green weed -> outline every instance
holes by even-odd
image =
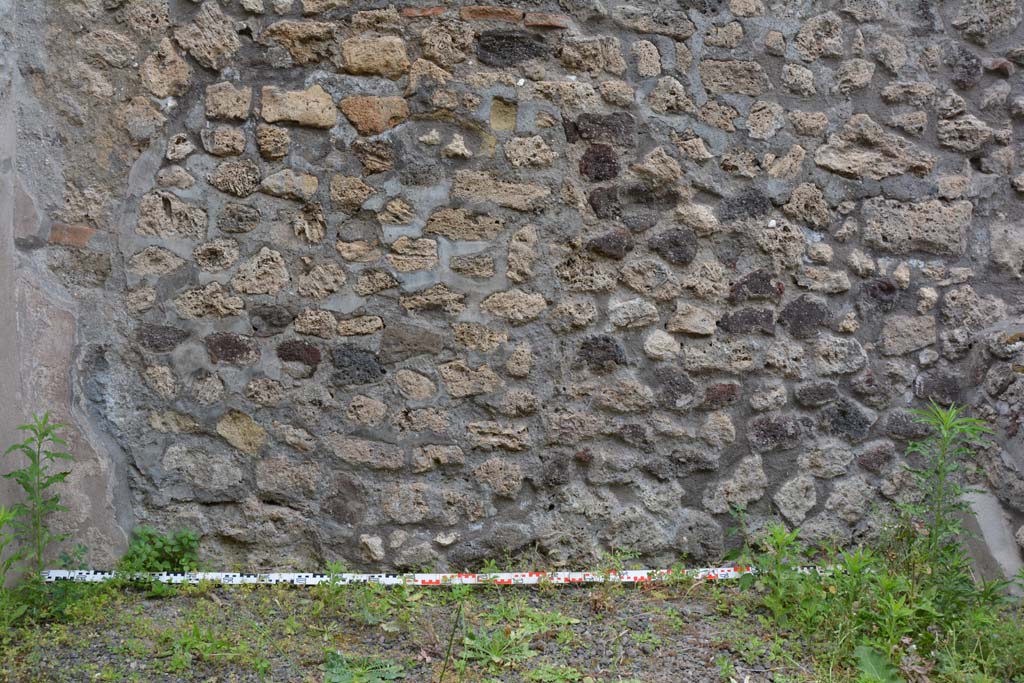
[[[384,660],[371,657],[363,657],[347,656],[331,651],[327,656],[324,675],[324,683],[385,683],[406,678],[402,665],[389,660]]]
[[[558,666],[545,664],[534,670],[526,674],[526,681],[542,683],[576,683],[583,680],[583,675],[579,670],[574,667],[566,666]]]
[[[119,570],[129,574],[139,572],[187,572],[194,571],[199,567],[198,554],[199,539],[195,532],[184,530],[165,535],[150,527],[139,527],[133,531],[130,544],[119,564]]]
[[[5,644],[9,637],[10,630],[26,612],[27,606],[19,600],[17,594],[6,586],[9,572],[19,559],[18,549],[13,549],[14,537],[8,530],[16,515],[14,511],[0,505],[0,645]]]
[[[899,515],[876,549],[862,547],[825,553],[815,559],[800,541],[799,532],[776,525],[768,527],[761,542],[762,553],[754,560],[760,571],[753,583],[753,608],[762,613],[766,622],[785,639],[791,650],[802,651],[815,661],[821,679],[890,682],[901,681],[1024,681],[1024,633],[1019,606],[1013,608],[1006,596],[1007,582],[977,584],[971,575],[970,560],[962,545],[964,534],[958,515],[968,512],[958,471],[989,431],[982,422],[963,416],[960,407],[943,408],[933,405],[916,415],[930,430],[929,438],[909,445],[908,454],[922,463],[912,471],[920,494],[920,502],[899,506]],[[816,560],[832,568],[824,574],[801,574],[793,568]],[[730,610],[735,617],[742,600]],[[769,652],[785,651],[770,645]]]
[[[514,668],[538,653],[530,648],[529,637],[520,631],[504,628],[499,628],[487,631],[469,631],[463,639],[463,649],[461,656],[464,660],[480,662],[485,668],[493,673],[506,668]]]
[[[16,427],[20,431],[27,432],[27,436],[22,442],[14,444],[7,448],[4,455],[20,452],[28,462],[22,467],[5,474],[4,478],[14,480],[25,494],[25,501],[12,507],[13,516],[5,521],[11,526],[17,539],[23,545],[15,557],[25,562],[27,570],[32,573],[30,580],[37,582],[44,567],[44,555],[50,544],[64,540],[66,536],[53,533],[47,521],[54,513],[67,510],[60,502],[60,496],[50,490],[65,480],[71,471],[53,471],[56,462],[74,460],[71,455],[61,450],[49,450],[53,447],[66,448],[66,441],[57,433],[65,425],[51,422],[49,412],[44,412],[42,416],[32,415],[32,422]]]

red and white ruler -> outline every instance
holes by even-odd
[[[96,583],[121,578],[130,580],[174,584],[197,584],[201,582],[212,582],[227,585],[257,584],[266,585],[286,584],[300,586],[327,584],[341,585],[362,584],[432,586],[478,585],[569,585],[607,582],[633,584],[663,581],[683,576],[700,580],[728,580],[755,573],[756,569],[751,566],[726,566],[720,567],[679,570],[631,570],[600,572],[509,572],[487,573],[385,573],[367,574],[345,573],[279,573],[171,572],[126,574],[121,572],[86,570],[46,570],[41,574],[46,583],[65,581]],[[798,568],[804,572],[812,568]]]

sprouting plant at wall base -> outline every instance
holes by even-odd
[[[760,571],[753,579],[754,610],[777,631],[793,635],[782,636],[786,646],[795,647],[815,661],[821,680],[847,680],[834,674],[857,671],[859,683],[939,682],[967,681],[987,683],[1024,681],[1024,633],[1019,627],[1019,608],[1006,602],[1006,581],[976,584],[963,543],[964,534],[958,515],[969,514],[959,471],[989,431],[983,422],[965,416],[959,407],[944,408],[934,405],[917,413],[918,420],[929,428],[930,436],[907,447],[918,496],[914,503],[897,506],[897,516],[876,546],[832,550],[811,557],[798,532],[777,524],[765,528],[761,552],[754,560]],[[810,563],[831,567],[827,573],[799,574],[793,567]]]
[[[958,513],[969,513],[969,507],[963,499],[964,489],[958,478],[963,462],[972,455],[972,447],[984,446],[984,437],[992,432],[983,421],[963,416],[963,408],[955,406],[945,409],[932,403],[926,410],[915,411],[918,421],[930,428],[931,435],[923,441],[911,442],[907,448],[907,454],[921,458],[923,463],[919,468],[908,467],[923,498],[920,502],[900,505],[900,511],[905,517],[896,530],[900,535],[896,546],[905,545],[902,553],[897,546],[895,557],[902,560],[902,567],[917,588],[929,584],[938,587],[939,608],[947,612],[963,609],[966,598],[973,592],[974,585],[970,572],[970,561],[962,546],[963,530]]]
[[[199,539],[196,533],[184,530],[165,535],[149,527],[139,527],[132,532],[132,539],[126,552],[119,564],[119,570],[126,572],[184,572],[193,571],[198,568],[198,549]]]
[[[20,425],[17,429],[29,434],[23,442],[12,445],[5,452],[5,456],[20,452],[28,461],[27,465],[4,475],[18,484],[24,492],[26,500],[13,508],[16,517],[11,521],[17,539],[23,546],[23,553],[27,568],[37,580],[44,567],[44,558],[47,548],[53,543],[63,540],[66,536],[53,533],[47,521],[54,513],[67,510],[60,502],[60,495],[50,492],[55,486],[65,481],[70,471],[53,471],[57,461],[73,461],[72,455],[60,450],[49,450],[54,447],[66,448],[66,441],[57,434],[65,425],[51,422],[49,412],[44,412],[41,416],[33,414],[31,423]]]
[[[0,590],[5,587],[10,572],[14,565],[19,559],[19,553],[14,547],[14,536],[9,530],[17,515],[13,510],[0,505]]]
[[[0,645],[4,636],[26,611],[26,606],[18,601],[14,592],[7,587],[7,582],[10,571],[20,558],[18,550],[13,548],[14,536],[9,530],[17,514],[13,510],[0,506]]]

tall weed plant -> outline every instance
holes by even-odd
[[[22,490],[23,500],[9,509],[0,508],[0,635],[6,636],[14,624],[27,614],[37,616],[51,612],[52,596],[45,590],[41,580],[41,574],[49,548],[67,537],[52,531],[51,518],[55,513],[66,510],[54,488],[65,481],[70,472],[59,467],[61,462],[74,460],[64,449],[67,443],[58,433],[65,425],[51,421],[49,412],[32,416],[32,422],[17,427],[26,434],[23,441],[14,444],[5,450],[4,456],[23,456],[22,460],[4,477],[15,482]],[[15,578],[23,579],[18,586],[8,586]]]
[[[12,510],[0,505],[0,640],[26,611],[26,606],[20,601],[15,593],[7,585],[12,570],[20,558],[18,550],[14,545],[14,536],[10,529],[17,514]]]
[[[763,553],[754,560],[760,569],[752,596],[764,622],[817,664],[817,680],[897,683],[957,682],[986,683],[1024,683],[1024,634],[1021,607],[1007,596],[1008,581],[977,582],[972,575],[960,519],[970,511],[963,498],[961,468],[990,432],[982,421],[966,417],[961,407],[944,408],[933,404],[915,415],[930,430],[927,439],[909,444],[907,452],[914,465],[910,469],[919,494],[918,501],[899,506],[896,519],[877,546],[828,551],[815,559],[828,568],[822,572],[796,569],[810,561],[808,549],[800,542],[799,531],[773,525],[762,542]]]
[[[58,433],[64,424],[52,422],[47,411],[41,416],[33,415],[31,423],[20,425],[16,429],[28,433],[24,441],[11,445],[4,454],[21,453],[28,463],[3,476],[14,481],[23,490],[25,501],[14,506],[14,518],[10,521],[17,539],[22,545],[26,567],[38,578],[44,567],[44,556],[48,546],[67,538],[52,531],[48,522],[53,514],[67,509],[60,502],[60,496],[51,489],[65,480],[71,471],[54,471],[60,461],[73,461],[72,456],[60,449],[66,448],[66,442]]]

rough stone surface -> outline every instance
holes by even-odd
[[[864,209],[865,224],[864,237],[868,244],[882,251],[898,254],[905,254],[918,251],[941,255],[958,255],[964,252],[967,233],[970,226],[973,212],[972,204],[968,201],[944,202],[940,200],[929,200],[921,202],[903,202],[894,200],[875,198],[865,202]]]
[[[321,86],[315,85],[305,90],[288,91],[276,86],[263,86],[261,93],[261,115],[267,123],[286,122],[317,128],[329,128],[334,126],[337,116],[333,99]]]
[[[232,56],[240,49],[241,43],[231,21],[220,8],[219,4],[208,0],[202,4],[191,21],[175,29],[174,37],[178,44],[202,65],[210,69],[218,70],[227,65]]]
[[[963,403],[994,426],[993,447],[974,453],[970,484],[993,490],[1016,525],[1024,523],[1020,437],[1024,248],[1019,130],[1024,104],[1013,69],[1022,62],[1022,3],[990,0],[809,2],[547,2],[385,8],[362,0],[144,2],[39,0],[0,27],[0,44],[13,24],[14,59],[0,64],[0,101],[11,113],[9,154],[0,152],[0,278],[5,289],[2,372],[5,428],[23,421],[18,405],[50,407],[76,430],[70,441],[86,472],[64,491],[74,511],[60,522],[88,547],[121,545],[131,524],[196,528],[227,565],[321,568],[329,559],[393,568],[416,556],[441,566],[478,562],[514,526],[517,541],[570,564],[603,547],[643,552],[645,562],[716,561],[726,549],[730,508],[741,506],[756,526],[778,517],[816,537],[862,538],[890,514],[904,442],[925,435],[909,410],[930,401]],[[237,517],[275,532],[238,537]]]
[[[342,41],[340,47],[346,71],[353,74],[382,76],[393,79],[399,78],[408,71],[409,63],[404,42],[401,38],[393,36],[368,37],[358,36]]]
[[[404,98],[392,97],[360,96],[350,96],[342,100],[339,106],[342,112],[361,135],[375,135],[383,132],[397,125],[406,119],[409,114],[408,106]]]
[[[907,173],[925,174],[932,170],[937,157],[921,150],[899,136],[888,132],[867,114],[855,114],[846,123],[840,132],[829,137],[827,143],[816,148],[814,159],[816,164],[834,173],[853,178],[871,178],[876,180]]]

